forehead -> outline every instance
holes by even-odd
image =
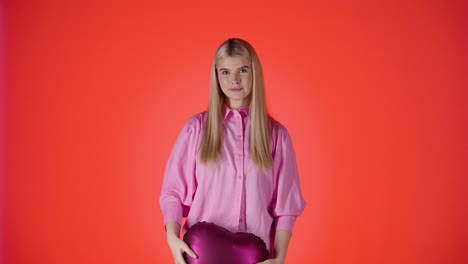
[[[250,66],[251,63],[250,60],[249,60],[244,57],[239,55],[234,55],[236,56],[227,56],[223,57],[218,61],[217,65],[218,67],[216,68],[221,68],[234,69],[239,68],[245,66]]]

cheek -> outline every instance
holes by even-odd
[[[222,90],[226,90],[227,88],[227,80],[224,78],[218,78],[219,85],[220,85]]]
[[[243,81],[244,81],[244,84],[250,88],[251,88],[252,84],[252,80],[251,76],[246,76]]]

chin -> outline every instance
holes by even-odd
[[[245,100],[245,97],[243,96],[234,96],[236,97],[233,96],[228,98],[231,100],[235,100],[238,101]]]

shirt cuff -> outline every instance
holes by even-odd
[[[285,215],[287,216],[278,216],[276,219],[277,224],[276,225],[276,230],[286,230],[292,233],[294,225],[296,218],[296,216],[291,216]]]
[[[164,225],[171,221],[176,221],[181,227],[182,217],[182,210],[181,206],[177,203],[172,202],[164,205],[162,209],[164,217]]]

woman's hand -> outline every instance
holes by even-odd
[[[262,262],[256,264],[284,264],[284,261],[282,261],[275,259],[269,259]]]
[[[284,264],[286,256],[287,247],[288,247],[291,236],[290,232],[286,230],[277,230],[277,231],[275,235],[274,251],[275,249],[274,259],[269,259],[262,262],[256,264]]]
[[[176,222],[168,222],[166,225],[167,239],[167,243],[172,253],[175,264],[186,264],[183,255],[184,252],[188,254],[189,256],[193,258],[197,258],[196,254],[194,253],[184,241],[179,238],[180,228],[179,224]]]
[[[183,254],[184,252],[188,254],[189,256],[193,258],[198,258],[195,254],[184,241],[175,236],[171,235],[169,236],[168,234],[167,241],[167,242],[169,246],[176,264],[186,264],[185,259],[184,261]]]

